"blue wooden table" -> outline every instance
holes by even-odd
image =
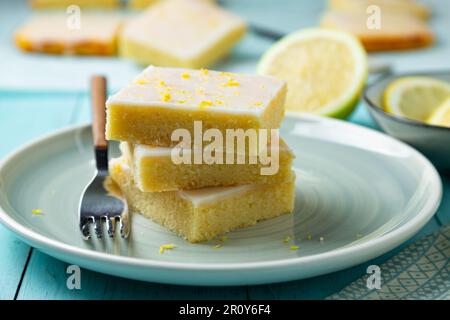
[[[113,277],[86,270],[82,271],[82,290],[68,290],[66,284],[67,275],[66,270],[67,264],[50,257],[28,246],[17,239],[0,225],[0,299],[194,299],[322,299],[338,291],[354,280],[364,275],[368,265],[381,263],[413,241],[438,229],[443,225],[450,223],[450,177],[443,177],[444,189],[444,200],[437,214],[416,236],[405,244],[383,256],[374,260],[346,270],[323,276],[299,281],[268,285],[218,288],[212,287],[188,287],[146,283]],[[9,77],[15,74],[4,74],[4,60],[0,65],[0,135],[0,158],[11,151],[33,138],[65,126],[90,121],[90,115],[88,94],[81,87],[73,90],[52,89],[52,83],[48,84],[48,90],[37,90],[23,78],[23,87],[13,88],[7,86]],[[260,9],[258,18],[253,15],[254,8],[270,5],[267,0],[261,1],[255,7],[255,1],[239,2],[248,4],[240,6],[236,1],[230,1],[230,6],[249,19],[256,21],[266,21],[267,25],[286,31],[302,26],[306,23],[312,25],[312,20],[297,22],[291,12],[290,20],[272,16],[279,13]],[[421,56],[429,56],[424,61],[430,66],[439,66],[438,63],[448,63],[443,60],[435,61],[436,57],[447,52],[448,46],[441,46],[440,50],[435,49],[417,54],[417,59],[425,59]],[[240,61],[247,59],[253,61],[255,58],[247,48],[253,47],[254,41],[250,36],[236,49],[233,59],[237,56]],[[375,127],[363,105],[359,105],[356,111],[349,120],[365,126]],[[316,15],[322,5],[315,5],[308,17]],[[399,66],[407,68],[401,65],[401,55],[391,55],[389,59],[399,61]],[[449,19],[443,19],[438,28],[448,24]],[[294,6],[297,1],[286,1],[286,5]],[[275,22],[288,20],[281,27]],[[4,36],[5,29],[1,29],[0,33]],[[11,83],[21,82],[15,78]]]

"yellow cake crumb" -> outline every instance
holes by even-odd
[[[223,105],[223,101],[221,100],[216,100],[215,103],[217,105]]]
[[[165,252],[166,250],[170,250],[175,248],[177,247],[173,244],[164,244],[166,245],[161,245],[159,249],[159,253],[161,254]]]
[[[253,104],[256,106],[261,106],[262,104],[262,102],[261,101],[257,101]]]
[[[217,244],[212,248],[217,249],[219,249],[223,246],[221,244]]]
[[[118,164],[114,166],[112,170],[117,174],[120,174],[122,170],[122,169],[121,165]]]
[[[166,82],[162,80],[161,79],[158,83],[159,86],[162,87],[166,86]]]
[[[205,76],[209,74],[209,70],[207,69],[201,68],[200,71],[204,76],[205,74]]]
[[[35,215],[40,215],[44,212],[40,209],[32,209],[32,213]]]
[[[178,100],[177,102],[181,104],[183,104],[187,102],[187,100]]]
[[[294,251],[299,250],[299,246],[294,245],[289,248]]]

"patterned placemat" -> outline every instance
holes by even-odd
[[[339,292],[330,296],[326,299],[339,300],[380,300],[391,299],[414,300],[418,299],[433,300],[450,300],[450,226],[445,226],[438,232],[428,236],[412,244],[402,251],[379,266],[380,285],[380,289],[370,288],[373,281],[373,274],[369,274],[357,280],[349,285]]]

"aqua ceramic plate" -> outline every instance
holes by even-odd
[[[138,215],[133,216],[131,238],[127,241],[121,239],[85,242],[81,239],[77,226],[77,208],[81,192],[94,173],[94,167],[90,128],[86,126],[73,127],[50,135],[31,143],[12,154],[0,166],[0,221],[25,241],[48,254],[73,264],[112,275],[155,282],[196,285],[237,285],[269,283],[310,277],[353,266],[380,255],[397,246],[415,234],[432,216],[440,203],[442,190],[439,176],[433,166],[419,153],[410,147],[381,133],[340,121],[311,116],[287,115],[281,134],[296,154],[297,190],[295,213],[260,223],[252,227],[230,233],[220,249],[213,248],[218,241],[199,244],[190,244],[156,224]],[[159,254],[159,245],[169,243],[176,244],[176,249]],[[43,210],[43,215],[33,215],[32,210],[38,208]],[[289,235],[294,239],[287,244],[282,241]],[[289,249],[294,243],[301,248],[296,251]],[[112,152],[117,154],[117,146],[113,145]]]

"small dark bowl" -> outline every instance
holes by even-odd
[[[388,84],[398,78],[408,76],[426,76],[450,82],[450,71],[445,72],[435,72],[415,74],[402,74],[388,75],[378,80],[366,88],[364,92],[364,100],[369,112],[376,123],[387,133],[392,136],[409,144],[421,152],[430,159],[437,168],[444,171],[450,171],[450,128],[431,125],[392,114],[384,111],[382,107],[382,100],[384,92]]]

